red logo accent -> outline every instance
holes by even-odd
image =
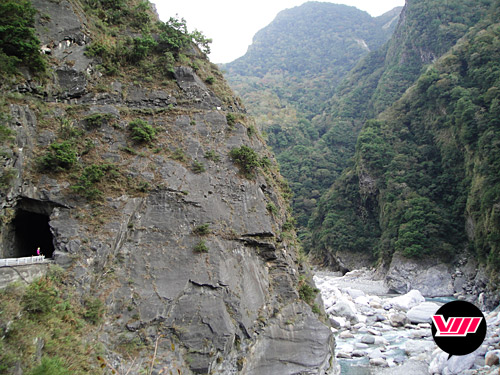
[[[459,337],[463,337],[470,333],[475,334],[483,318],[481,317],[450,317],[447,322],[442,315],[433,315],[432,318],[436,328],[436,336]]]

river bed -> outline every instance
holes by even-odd
[[[426,299],[417,291],[413,291],[403,296],[389,293],[382,279],[378,281],[372,271],[363,270],[350,272],[343,276],[336,273],[321,271],[316,272],[314,279],[319,289],[336,338],[336,356],[341,368],[341,375],[381,375],[402,374],[406,375],[437,374],[499,374],[495,367],[485,366],[485,358],[490,352],[500,357],[500,315],[498,311],[488,314],[489,334],[483,345],[475,352],[467,356],[456,357],[447,362],[448,356],[437,347],[432,337],[430,319],[439,307],[454,299],[447,296],[439,298]]]

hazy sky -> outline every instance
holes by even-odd
[[[306,0],[254,0],[250,1],[226,0],[182,0],[178,1],[168,0],[151,0],[155,4],[161,19],[166,22],[171,16],[177,15],[186,19],[188,28],[191,32],[196,28],[207,37],[212,39],[210,60],[215,63],[223,63],[230,62],[245,54],[256,32],[269,24],[281,10],[294,7],[303,4]],[[366,11],[373,16],[378,16],[398,6],[403,6],[406,0],[338,0],[329,2],[350,5]]]

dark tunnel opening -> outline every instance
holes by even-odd
[[[27,257],[37,255],[37,248],[39,247],[41,251],[41,255],[45,255],[46,258],[52,258],[54,250],[53,237],[49,225],[49,216],[43,214],[30,212],[19,209],[13,223],[15,235],[14,236],[14,245],[12,257]]]

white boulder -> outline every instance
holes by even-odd
[[[407,340],[404,345],[404,349],[408,356],[412,357],[417,356],[423,353],[430,352],[430,351],[435,349],[436,348],[436,344],[432,341],[416,340]]]
[[[389,345],[389,341],[383,337],[381,336],[376,336],[375,339],[374,344],[377,345]]]
[[[435,350],[437,351],[434,351],[432,359],[430,364],[429,365],[429,374],[442,374],[443,371],[446,365],[449,355],[443,351],[439,349]]]
[[[384,367],[389,367],[388,363],[385,359],[381,358],[372,358],[374,359],[370,359],[369,363],[373,366]]]
[[[365,294],[362,290],[350,288],[345,288],[344,290],[346,293],[350,295],[350,297],[354,300],[357,298],[362,296],[363,298],[365,295]]]
[[[359,322],[363,323],[363,324],[367,322],[367,316],[361,314],[357,314],[356,316]]]
[[[380,349],[377,348],[369,353],[369,355],[368,355],[370,359],[382,358],[384,357]]]
[[[467,355],[459,356],[453,356],[447,360],[446,365],[442,373],[444,375],[457,375],[462,374],[473,366],[476,359],[477,354],[478,353],[474,352]]]
[[[423,302],[418,305],[413,307],[408,311],[407,316],[411,323],[431,323],[432,319],[432,315],[436,313],[440,306],[432,302]]]
[[[369,302],[370,302],[369,298],[365,296],[359,296],[353,300],[357,304],[362,305],[369,306]]]
[[[358,319],[356,315],[356,309],[353,304],[346,301],[336,301],[338,302],[326,310],[328,313],[334,316],[339,316],[344,317],[352,323],[357,323]]]
[[[395,327],[401,327],[406,325],[408,321],[406,315],[401,313],[394,313],[389,316],[389,320],[392,326]]]
[[[342,331],[339,335],[339,337],[343,339],[347,339],[354,338],[354,336],[351,332],[347,331]]]
[[[422,295],[418,290],[412,290],[404,295],[392,298],[387,301],[393,306],[406,311],[410,310],[413,307],[425,302],[425,299]]]

